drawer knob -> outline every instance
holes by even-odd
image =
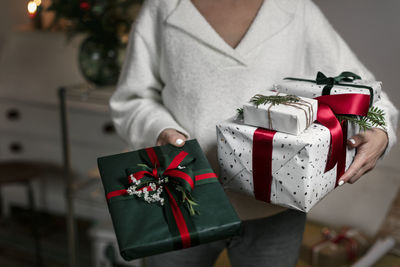
[[[23,150],[23,145],[21,143],[17,142],[12,142],[9,146],[9,150],[13,153],[21,153]]]
[[[14,108],[10,108],[10,109],[6,111],[6,117],[11,121],[15,121],[20,119],[21,115],[20,116],[20,112],[19,110]]]
[[[110,135],[115,133],[115,131],[116,133],[115,128],[112,122],[108,122],[104,124],[102,129],[104,134]]]

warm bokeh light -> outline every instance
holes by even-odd
[[[34,16],[37,10],[37,5],[34,1],[30,1],[27,6],[28,11],[31,16]]]
[[[41,0],[36,0],[32,1],[37,5],[35,6],[40,6],[42,2]]]

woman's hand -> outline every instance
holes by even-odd
[[[374,168],[378,159],[382,155],[386,148],[388,143],[388,138],[386,132],[378,128],[374,128],[354,136],[348,140],[348,146],[354,149],[356,148],[357,152],[353,162],[349,168],[342,176],[339,181],[339,185],[342,185],[347,182],[352,183],[356,182],[362,175],[368,172]]]
[[[184,144],[186,140],[186,136],[179,132],[174,129],[166,129],[162,131],[157,139],[156,146],[169,144],[173,145],[177,147],[182,147]]]

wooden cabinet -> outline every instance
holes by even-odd
[[[115,132],[111,120],[108,107],[108,100],[112,93],[113,88],[93,90],[86,86],[79,72],[77,62],[77,52],[79,39],[67,44],[64,33],[36,32],[18,32],[13,34],[8,38],[0,56],[0,160],[21,159],[47,161],[62,164],[62,152],[59,102],[57,96],[57,91],[60,86],[67,86],[67,90],[71,95],[67,97],[67,107],[69,142],[71,155],[71,166],[77,180],[86,179],[88,171],[96,167],[97,157],[120,152],[127,147]],[[44,208],[51,211],[63,213],[65,209],[65,193],[64,182],[61,177],[49,177],[45,181],[35,184],[38,191],[39,208]],[[76,206],[76,212],[77,216],[101,217],[108,213],[102,192],[102,187],[99,179],[93,180],[92,189],[98,193],[92,204],[90,198],[93,194],[89,192],[84,193],[88,198],[83,202],[84,197],[77,197]],[[3,188],[4,207],[13,204],[24,205],[23,191],[11,186]],[[72,84],[80,84],[80,86],[68,87]],[[93,212],[87,212],[92,208]]]

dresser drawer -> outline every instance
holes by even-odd
[[[39,138],[16,135],[4,135],[0,135],[0,160],[25,160],[44,161],[59,164],[61,167],[62,161],[62,151],[61,144],[56,141]],[[114,145],[113,148],[101,146],[91,146],[79,144],[72,142],[70,146],[71,165],[73,170],[86,177],[88,170],[89,170],[97,166],[97,158],[102,156],[119,153],[123,152],[123,146]]]
[[[27,104],[11,101],[5,102],[3,99],[0,103],[0,132],[9,134],[14,133],[40,137],[55,140],[60,140],[61,132],[61,125],[59,111],[57,106],[40,106],[33,104]],[[97,146],[115,147],[116,145],[120,147],[125,144],[120,137],[116,134],[112,121],[108,112],[95,112],[83,109],[74,109],[70,108],[67,112],[68,124],[68,132],[71,142],[75,142],[81,144],[91,144]]]
[[[61,151],[61,146],[58,142],[39,138],[35,138],[17,134],[10,135],[6,134],[2,134],[0,137],[0,160],[27,160],[46,161],[54,163],[61,163],[62,156]]]
[[[37,135],[54,139],[58,139],[60,135],[60,131],[59,114],[55,107],[46,105],[40,106],[32,104],[26,104],[19,102],[1,100],[0,105],[0,131],[8,133],[24,133],[28,135]]]
[[[120,138],[116,132],[111,119],[109,113],[102,113],[90,112],[79,110],[68,110],[68,125],[69,135],[71,142],[74,142],[97,146],[104,146],[112,148],[116,146],[121,147],[125,145],[124,141]]]

